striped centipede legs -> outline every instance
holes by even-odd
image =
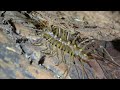
[[[100,48],[102,48],[105,52],[105,54],[109,56],[112,62],[116,65],[120,67],[120,64],[117,63],[108,52],[103,46],[100,46]]]

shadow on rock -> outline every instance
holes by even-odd
[[[120,39],[116,39],[112,41],[111,42],[114,48],[115,49],[120,52]]]

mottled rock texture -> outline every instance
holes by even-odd
[[[62,62],[58,65],[57,65],[60,61],[62,57],[62,55],[58,49],[59,54],[59,58],[55,55],[50,56],[52,55],[42,53],[41,51],[47,49],[46,45],[49,45],[48,41],[46,44],[45,39],[35,35],[34,25],[28,21],[27,17],[21,13],[17,11],[6,11],[4,14],[0,10],[0,14],[3,14],[0,18],[0,79],[56,79],[60,78],[63,79],[67,78],[68,79],[80,79],[84,78],[87,79],[88,77],[85,73],[84,76],[81,65],[75,58],[75,63],[77,63],[70,66],[68,64],[71,60],[70,56],[66,54],[65,57],[67,63]],[[93,38],[104,41],[105,42],[101,45],[106,45],[106,49],[115,60],[116,62],[120,64],[120,50],[119,46],[120,28],[120,16],[119,12],[101,11],[37,11],[41,16],[43,18],[49,22],[49,24],[57,25],[64,28],[69,30],[70,31],[74,30],[79,32],[81,36],[82,37]],[[84,64],[87,74],[88,72],[89,78],[94,78],[93,72],[95,69],[95,73],[99,79],[106,78],[112,79],[113,78],[120,78],[120,68],[108,61],[103,61],[99,60],[94,62],[95,61],[88,63],[93,66],[90,67],[88,64]],[[43,43],[44,44],[40,46],[36,46],[32,44],[32,43],[37,40]],[[41,58],[45,55],[43,65],[42,63],[42,66],[40,62]],[[56,48],[52,46],[52,50],[56,50]],[[99,69],[99,64],[102,68],[103,69]],[[51,51],[51,49],[46,51],[48,52],[47,53]],[[70,67],[70,69],[67,75],[67,72]]]

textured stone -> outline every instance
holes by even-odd
[[[8,41],[7,37],[6,36],[2,31],[2,29],[0,29],[0,43],[7,43]]]
[[[62,56],[64,55],[60,53],[60,50],[58,50],[59,54],[59,56],[53,55],[51,58],[49,54],[45,56],[45,60],[43,66],[38,64],[38,63],[40,59],[44,54],[40,52],[45,49],[46,49],[47,45],[49,46],[48,42],[45,40],[40,36],[35,36],[34,33],[35,29],[33,29],[34,25],[28,21],[24,15],[16,11],[7,11],[4,17],[0,18],[0,70],[0,78],[2,79],[7,78],[5,79],[10,79],[14,78],[19,79],[50,79],[65,78],[66,74],[66,72],[69,68],[70,64],[71,68],[66,78],[69,79],[74,79],[83,78],[82,71],[82,68],[80,62],[76,59],[75,58],[76,65],[72,64],[74,60],[71,59],[69,55],[65,55],[65,59],[62,63],[57,66],[55,65],[62,60]],[[120,29],[119,21],[120,19],[117,15],[119,14],[115,15],[110,12],[92,12],[80,11],[82,12],[76,11],[78,12],[74,11],[73,12],[69,11],[66,12],[62,11],[37,11],[39,12],[41,17],[50,22],[48,23],[50,24],[57,25],[66,29],[70,32],[77,31],[81,33],[82,37],[93,37],[97,39],[109,41],[119,37],[120,33],[119,29]],[[106,60],[107,63],[100,61],[104,68],[104,72],[108,79],[109,78],[120,78],[119,75],[119,68],[117,68],[112,64],[107,62]],[[93,75],[93,68],[98,78],[103,78],[104,76],[102,70],[98,67],[98,63],[96,62],[91,62],[91,67],[86,63],[84,66],[90,78],[94,78]],[[107,49],[113,57],[115,57],[116,61],[119,63],[119,51],[114,50],[111,45],[107,48]],[[13,22],[16,28],[16,30],[12,29],[10,25],[6,23],[8,23],[7,21],[3,21],[3,19],[8,20],[12,18]],[[43,46],[35,46],[30,43],[36,41],[39,40],[39,42],[43,42]],[[23,39],[28,39],[28,41],[21,41],[15,42],[18,40],[22,38]],[[52,46],[50,47],[54,50],[48,50],[51,51],[55,50],[57,49]],[[87,79],[87,75],[85,74],[84,73],[84,78]],[[30,64],[30,60],[34,60],[32,64]],[[21,53],[24,51],[23,55]]]
[[[28,66],[27,69],[29,72],[32,72],[32,75],[37,78],[40,79],[55,79],[54,74],[47,70],[43,69],[33,66]]]

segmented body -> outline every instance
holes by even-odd
[[[49,27],[48,24],[44,23],[46,22],[46,20],[41,18],[38,12],[32,11],[30,15],[31,15],[31,16],[37,24],[38,22],[43,32],[39,34],[43,34],[41,35],[45,38],[51,43],[58,48],[68,53],[72,56],[75,56],[87,61],[89,61],[89,58],[90,60],[92,56],[89,54],[88,56],[88,53],[84,52],[86,51],[82,49],[84,48],[80,46],[83,46],[79,44],[83,41],[79,35],[79,34],[74,33],[70,34],[68,31],[58,27],[59,26],[50,25]]]
[[[67,53],[69,53],[71,56],[78,57],[84,60],[88,61],[90,59],[88,55],[83,51],[82,50],[81,48],[77,47],[76,47],[65,42],[60,41],[60,39],[56,38],[56,39],[49,34],[45,33],[43,35],[44,39],[45,37],[47,41],[48,40],[51,44],[64,51]]]

